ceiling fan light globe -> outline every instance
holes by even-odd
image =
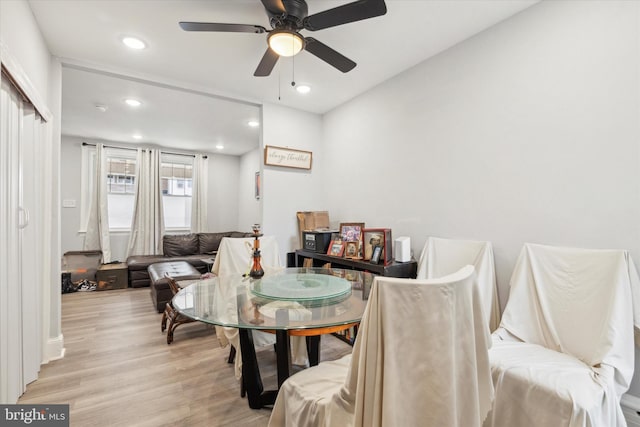
[[[273,31],[268,37],[268,43],[270,48],[280,56],[294,56],[302,50],[304,46],[304,39],[297,33],[290,31],[281,30],[277,31]]]

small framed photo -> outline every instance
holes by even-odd
[[[327,254],[328,255],[339,257],[342,257],[345,249],[345,244],[343,241],[339,240],[332,240],[330,244],[328,249]]]
[[[344,241],[345,247],[344,256],[345,258],[354,259],[361,259],[360,245],[360,241],[346,241],[345,243]]]
[[[381,250],[380,257],[376,264],[380,262],[381,259],[385,266],[392,262],[392,242],[391,229],[387,228],[372,228],[370,229],[363,229],[363,244],[364,260],[372,260],[375,246],[380,246]]]
[[[340,223],[340,234],[344,242],[350,241],[362,241],[362,231],[364,228],[364,223]]]
[[[372,256],[371,254],[370,262],[374,264],[379,264],[381,254],[383,250],[382,246],[377,245],[373,247]]]
[[[355,241],[359,243],[358,248],[359,251],[357,259],[362,259],[363,237],[362,233],[364,228],[365,223],[340,223],[340,236],[344,242]]]

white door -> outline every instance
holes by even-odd
[[[22,127],[23,132],[20,144],[20,172],[21,178],[20,205],[24,213],[23,224],[20,230],[22,303],[23,379],[26,384],[36,380],[38,375],[41,359],[41,317],[42,259],[42,246],[39,242],[42,206],[40,202],[42,190],[42,186],[38,185],[42,168],[39,164],[41,157],[38,153],[42,129],[40,116],[31,104],[25,104],[23,108]]]
[[[38,215],[40,192],[38,181],[40,172],[36,163],[29,160],[36,158],[41,129],[39,116],[2,74],[0,81],[0,403],[15,403],[24,390],[27,384],[37,378],[42,356],[41,335],[42,327],[41,310],[42,281],[39,253],[37,220],[42,221],[42,215]]]

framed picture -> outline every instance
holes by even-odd
[[[267,145],[264,150],[264,164],[267,165],[310,170],[312,165],[312,152],[282,147],[271,146]]]
[[[372,254],[370,258],[370,262],[374,264],[378,264],[380,260],[381,254],[383,250],[382,246],[377,245],[373,247],[373,249]]]
[[[361,259],[360,245],[360,241],[348,241],[344,242],[344,246],[345,244],[344,256],[345,258],[354,259]]]
[[[343,241],[347,242],[348,241],[362,241],[362,231],[364,228],[364,223],[340,223],[340,235]]]
[[[341,237],[343,241],[347,242],[352,241],[356,241],[359,243],[358,248],[358,254],[356,259],[362,259],[363,237],[362,232],[364,228],[364,223],[341,223],[339,231]]]
[[[385,265],[386,265],[392,262],[392,244],[391,229],[387,228],[373,228],[369,229],[363,229],[363,260],[372,260],[375,246],[380,246],[381,250],[380,257],[376,264],[382,260]]]
[[[342,257],[345,249],[345,245],[343,241],[339,240],[332,240],[330,244],[328,249],[327,254],[328,255],[339,257]]]
[[[255,173],[255,198],[259,200],[260,199],[261,187],[260,173],[259,171]]]

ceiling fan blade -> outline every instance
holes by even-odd
[[[264,27],[257,25],[234,24],[224,23],[215,23],[193,22],[178,22],[181,28],[186,31],[200,31],[223,32],[262,33],[267,31]]]
[[[350,3],[308,16],[304,21],[304,28],[313,31],[319,30],[352,22],[368,19],[386,14],[387,10],[384,0],[360,0]]]
[[[264,6],[267,11],[273,14],[281,14],[286,13],[286,10],[282,0],[261,0]]]
[[[280,56],[268,47],[260,62],[254,73],[254,76],[259,77],[269,76]]]
[[[331,65],[344,73],[345,73],[353,69],[356,65],[356,63],[324,44],[311,37],[305,37],[306,43],[305,50]]]

